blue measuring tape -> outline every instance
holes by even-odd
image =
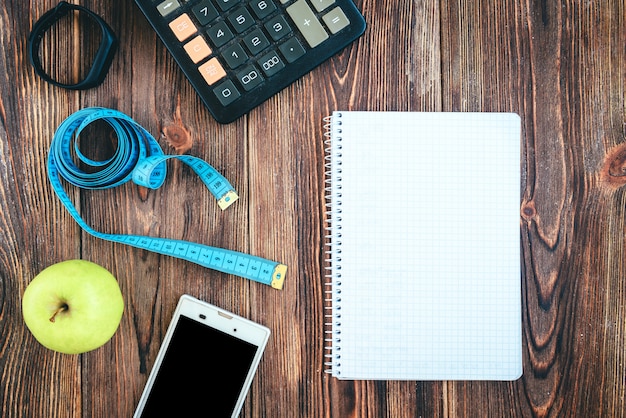
[[[131,180],[138,185],[153,189],[159,188],[166,179],[166,160],[176,158],[187,164],[200,178],[217,200],[220,208],[224,210],[239,198],[229,181],[204,160],[189,155],[165,155],[157,142],[149,132],[128,116],[116,110],[94,107],[79,110],[61,123],[53,138],[48,159],[48,171],[49,179],[55,192],[74,219],[83,229],[95,237],[190,261],[202,266],[269,285],[277,289],[282,289],[287,269],[283,264],[243,253],[180,240],[145,236],[112,234],[96,231],[83,220],[65,191],[61,179],[77,187],[88,189],[107,189],[121,185]],[[80,152],[77,139],[84,128],[98,119],[109,124],[117,135],[117,147],[112,157],[103,161],[93,161]],[[92,168],[94,172],[85,172],[75,164],[76,159]]]

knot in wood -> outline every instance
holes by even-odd
[[[620,187],[626,184],[626,144],[620,144],[612,150],[607,156],[604,162],[601,172],[601,176],[602,182],[613,187]]]
[[[166,140],[168,144],[175,149],[178,154],[183,154],[187,152],[192,147],[193,143],[192,138],[190,132],[186,128],[181,125],[177,124],[172,124],[167,126],[163,129],[163,133]]]
[[[524,202],[521,209],[521,214],[523,218],[527,221],[531,221],[536,215],[536,211],[535,204],[533,200],[525,202]]]

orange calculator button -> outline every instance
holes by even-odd
[[[192,35],[197,32],[195,25],[187,14],[184,14],[172,21],[169,25],[171,29],[179,41],[183,41],[188,38]]]
[[[185,44],[184,48],[188,55],[194,63],[197,63],[209,56],[213,52],[209,46],[202,36],[199,35],[186,44]]]
[[[216,82],[227,75],[224,69],[217,59],[214,57],[198,68],[207,83],[212,86]]]

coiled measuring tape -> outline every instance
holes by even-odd
[[[53,137],[48,160],[48,171],[49,179],[55,192],[74,219],[83,229],[95,237],[187,260],[208,268],[235,275],[282,289],[287,269],[283,264],[243,253],[180,240],[146,236],[111,234],[96,231],[83,220],[64,189],[61,178],[78,187],[88,189],[107,189],[121,185],[131,180],[138,185],[153,189],[160,188],[166,177],[166,160],[176,158],[187,164],[200,178],[217,200],[220,208],[224,210],[238,199],[238,195],[227,179],[205,161],[189,155],[165,155],[154,137],[130,117],[116,110],[94,107],[75,112],[61,124]],[[96,120],[102,120],[109,124],[117,135],[117,148],[112,157],[104,161],[93,161],[80,152],[77,139],[83,129]],[[82,171],[75,163],[74,158],[94,169],[94,173]]]

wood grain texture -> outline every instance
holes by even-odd
[[[626,411],[626,114],[626,5],[624,0],[551,2],[536,0],[467,1],[357,0],[369,24],[360,40],[244,117],[227,126],[214,122],[132,0],[84,0],[79,2],[103,16],[120,38],[120,47],[104,85],[81,93],[58,89],[36,77],[26,58],[26,40],[33,21],[58,2],[47,0],[36,2],[7,1],[0,5],[0,415],[10,417],[129,417],[136,405],[179,296],[185,292],[267,325],[274,331],[241,417],[626,417]],[[522,117],[520,212],[524,347],[524,376],[516,382],[389,382],[339,381],[324,373],[324,224],[323,117],[336,110],[514,111]],[[66,116],[86,106],[113,107],[128,114],[153,133],[166,152],[177,153],[172,132],[182,132],[187,153],[208,160],[234,184],[242,199],[223,213],[196,176],[181,163],[168,162],[168,179],[161,189],[151,192],[129,184],[109,191],[67,190],[86,220],[97,230],[178,238],[238,250],[281,261],[289,266],[287,281],[281,291],[174,259],[93,238],[80,230],[56,198],[46,178],[45,165],[52,133]],[[100,349],[80,356],[59,355],[40,346],[22,323],[21,296],[31,279],[47,265],[70,258],[85,258],[105,266],[118,278],[127,305],[120,328],[111,341]],[[94,47],[59,30],[41,51],[50,66],[71,64],[68,77],[76,77],[83,69],[66,51]],[[85,147],[93,153],[109,152],[114,146],[108,133],[95,131]]]

